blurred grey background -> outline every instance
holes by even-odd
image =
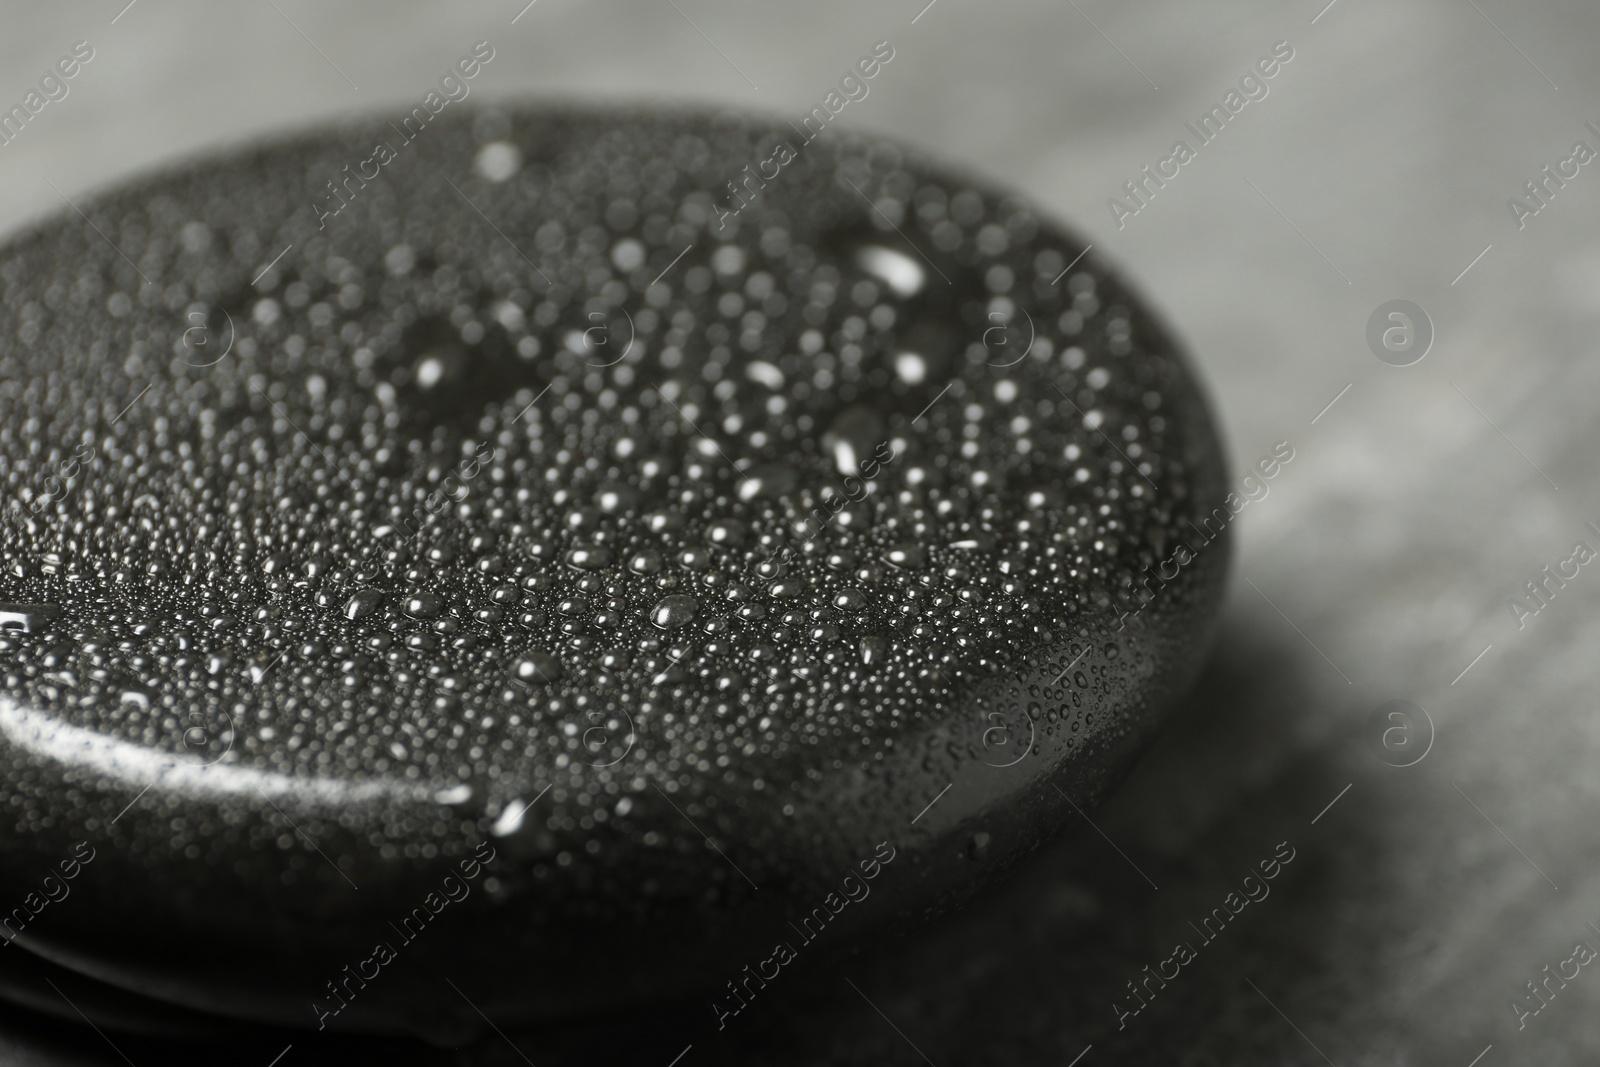
[[[1233,597],[1214,666],[1191,704],[1095,822],[1161,888],[1152,890],[1097,834],[1077,834],[966,913],[851,974],[899,1032],[846,988],[816,994],[762,1059],[801,1062],[832,1041],[880,1063],[1095,1063],[1592,1064],[1600,1057],[1600,976],[1585,968],[1521,1026],[1512,1002],[1586,941],[1600,949],[1600,728],[1595,722],[1600,571],[1585,567],[1521,630],[1507,600],[1570,554],[1600,515],[1595,339],[1600,320],[1600,165],[1583,166],[1522,229],[1506,202],[1600,127],[1600,8],[1573,0],[1110,2],[911,0],[761,4],[706,0],[511,0],[454,4],[118,1],[50,5],[0,6],[0,105],[11,106],[78,40],[97,55],[0,156],[0,229],[8,231],[172,159],[351,114],[409,109],[476,40],[497,50],[472,90],[475,100],[551,97],[700,102],[801,118],[876,41],[889,40],[896,57],[837,122],[894,135],[1031,196],[1141,283],[1197,355],[1240,473],[1285,440],[1297,456],[1244,513]],[[1298,851],[1282,878],[1123,1030],[1110,1004],[1198,920],[1283,840]],[[1181,137],[1281,40],[1295,57],[1120,230],[1106,202]],[[1427,358],[1404,368],[1381,363],[1365,341],[1369,315],[1398,297],[1420,304],[1436,330]],[[1368,717],[1387,700],[1413,700],[1433,723],[1432,749],[1413,767],[1386,766]],[[50,1062],[23,1036],[0,1035],[12,1062]],[[518,1042],[542,1064],[538,1037]]]

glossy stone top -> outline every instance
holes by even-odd
[[[1093,253],[1018,200],[877,140],[691,113],[454,109],[423,125],[373,122],[197,164],[85,205],[0,253],[1,600],[0,891],[19,898],[84,840],[96,850],[71,900],[39,915],[17,944],[111,983],[209,1012],[446,1036],[482,1022],[439,979],[473,973],[488,1016],[521,1020],[588,1013],[701,985],[714,992],[885,842],[897,852],[871,897],[839,925],[875,928],[959,899],[1112,783],[1196,668],[1220,595],[1229,539],[1219,443],[1192,375],[1167,332]],[[326,982],[386,937],[399,959],[337,1011]],[[397,926],[449,876],[467,889],[413,939]],[[999,810],[1008,827],[975,843],[963,823]]]

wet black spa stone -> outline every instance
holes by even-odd
[[[1219,605],[1229,548],[1198,528],[1225,492],[1218,438],[1190,366],[1152,312],[1100,259],[1022,200],[875,138],[840,133],[802,144],[787,124],[702,114],[536,108],[443,113],[418,132],[372,121],[194,164],[83,202],[0,252],[0,664],[1,993],[38,1008],[29,975],[74,974],[109,1023],[158,1001],[174,1020],[204,1016],[450,1039],[493,1021],[507,1027],[598,1017],[663,998],[697,998],[712,1029],[784,967],[823,965],[866,933],[904,926],[960,901],[1111,788],[1195,674]]]

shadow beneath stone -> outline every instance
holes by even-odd
[[[1364,846],[1358,791],[1340,798],[1340,819],[1310,822],[1349,782],[1336,765],[1353,740],[1349,731],[1325,725],[1347,720],[1348,690],[1325,685],[1320,660],[1273,616],[1233,611],[1197,689],[1108,805],[1088,815],[1096,827],[1074,826],[969,908],[826,972],[812,972],[693,1052],[697,1063],[915,1063],[924,1058],[936,1064],[1067,1064],[1090,1044],[1112,1062],[1274,1064],[1317,1057],[1272,1003],[1312,1033],[1314,1020],[1297,1018],[1282,991],[1287,980],[1316,985],[1324,964],[1338,957],[1343,972],[1358,972],[1350,943],[1333,940],[1328,921],[1361,875],[1327,857],[1355,851],[1377,864],[1379,848]],[[679,1049],[657,1047],[663,1065]]]

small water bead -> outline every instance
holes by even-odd
[[[631,486],[623,485],[609,485],[604,487],[596,494],[595,501],[602,512],[613,515],[632,510],[638,503],[642,496],[639,490]]]
[[[838,640],[840,633],[838,626],[830,622],[825,622],[811,628],[808,634],[810,640],[816,643],[825,644]]]
[[[671,533],[683,528],[686,523],[684,516],[680,512],[663,510],[652,513],[647,519],[647,525],[651,532],[661,534]]]
[[[713,269],[720,275],[738,275],[743,271],[746,263],[746,254],[743,248],[735,244],[724,244],[713,253],[712,260]]]
[[[776,393],[785,387],[785,378],[781,370],[775,365],[764,360],[753,360],[745,366],[745,374],[751,380]]]
[[[908,385],[919,385],[928,379],[928,362],[921,353],[913,351],[903,351],[895,356],[894,369],[897,376]]]
[[[563,669],[560,660],[552,654],[544,651],[532,651],[525,654],[513,664],[512,675],[517,681],[530,685],[544,685],[558,680],[562,677]]]
[[[680,565],[693,570],[705,570],[714,565],[714,554],[710,548],[702,546],[691,546],[682,550],[677,557]]]
[[[904,299],[917,295],[922,289],[926,281],[926,272],[921,264],[910,256],[897,250],[877,245],[868,245],[857,250],[856,261],[860,267],[887,284],[897,297]]]
[[[566,527],[575,532],[591,531],[599,526],[603,518],[603,513],[600,509],[591,507],[576,508],[566,515]],[[564,492],[556,495],[565,497]]]
[[[847,588],[836,594],[832,602],[834,606],[840,609],[850,611],[858,611],[866,607],[869,602],[867,596],[859,589]]]
[[[419,619],[432,619],[437,617],[443,609],[444,602],[439,595],[429,592],[419,592],[407,596],[404,601],[403,609],[407,615]]]
[[[474,158],[474,171],[481,177],[491,182],[500,183],[508,181],[520,170],[522,163],[521,153],[514,144],[504,141],[494,141],[483,146]]]
[[[661,553],[653,549],[644,549],[630,556],[627,566],[631,572],[642,575],[652,575],[660,572],[664,562]]]
[[[602,569],[610,565],[614,559],[614,553],[608,547],[597,545],[576,545],[566,553],[565,561],[569,566],[582,570],[593,571]]]
[[[756,465],[742,476],[738,490],[739,500],[746,501],[761,499],[776,499],[795,490],[799,483],[799,473],[790,465],[777,463]]]
[[[711,544],[721,547],[732,548],[742,546],[748,537],[749,529],[744,523],[733,520],[723,520],[712,524],[706,533]]]
[[[644,264],[646,257],[646,250],[643,244],[633,238],[625,238],[612,247],[611,260],[618,269],[624,271],[634,271]]]
[[[914,570],[922,568],[926,563],[926,552],[922,545],[914,543],[902,543],[891,547],[883,555],[884,560],[895,567],[907,570]]]
[[[821,439],[822,448],[833,460],[835,469],[840,475],[860,477],[865,473],[865,463],[880,450],[887,447],[885,422],[879,413],[861,404],[846,409],[836,416]]]
[[[383,597],[379,591],[369,589],[358,592],[350,597],[344,606],[343,613],[346,618],[354,621],[365,617],[370,614],[382,603]],[[410,601],[408,601],[408,611],[410,606]]]
[[[669,630],[681,627],[693,621],[699,607],[697,600],[691,596],[680,594],[666,596],[658,601],[650,613],[650,620],[653,625],[662,630]]]

